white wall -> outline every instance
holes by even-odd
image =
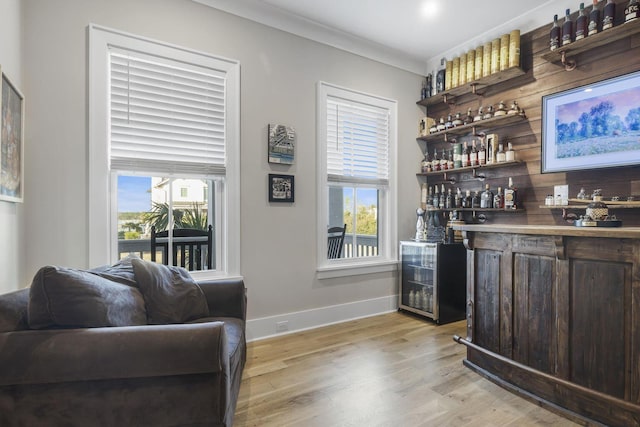
[[[389,273],[318,281],[315,271],[316,248],[315,237],[316,204],[315,149],[316,84],[320,80],[398,100],[399,109],[399,238],[411,237],[419,191],[415,175],[420,159],[420,151],[415,139],[418,118],[422,113],[415,103],[419,96],[422,77],[286,33],[186,0],[56,0],[23,0],[24,24],[23,68],[27,99],[27,185],[25,209],[27,258],[24,275],[27,282],[40,266],[47,264],[87,267],[87,24],[92,23],[238,60],[241,64],[241,207],[241,268],[249,293],[249,318],[253,320],[297,313],[291,320],[290,329],[303,327],[295,324],[301,312],[362,301],[389,302],[396,293],[396,275]],[[267,125],[270,121],[295,126],[298,142],[295,166],[268,165],[266,153]],[[277,206],[268,204],[267,175],[270,171],[296,174],[296,204]],[[339,320],[328,313],[320,322]],[[269,327],[259,334],[269,334]]]
[[[22,204],[11,203],[4,201],[0,201],[0,294],[17,289],[23,281],[21,274],[23,267],[23,214],[24,210]],[[0,16],[2,16],[2,23],[0,27],[0,68],[11,80],[19,88],[24,92],[22,81],[21,52],[21,0],[0,0]]]

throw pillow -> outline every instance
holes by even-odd
[[[181,323],[194,319],[208,316],[209,311],[205,295],[186,269],[179,267],[168,266],[135,258],[131,260],[138,286],[144,298],[147,311],[148,323],[155,324]]]
[[[131,254],[112,265],[108,265],[96,268],[90,270],[92,273],[100,276],[112,281],[134,287],[138,287],[131,262],[132,259],[141,259],[136,255]]]
[[[29,326],[34,329],[53,327],[93,327],[146,325],[146,315],[143,297],[138,289],[111,281],[87,271],[51,266],[42,267],[36,274],[30,289],[28,308]]]

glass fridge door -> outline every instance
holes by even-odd
[[[436,283],[437,273],[436,269],[437,263],[437,244],[431,243],[423,243],[401,242],[401,260],[402,264],[401,275],[401,291],[400,304],[401,308],[437,319],[437,288]]]

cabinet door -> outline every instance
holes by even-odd
[[[499,305],[500,297],[500,285],[502,253],[498,251],[483,249],[475,249],[474,271],[475,283],[473,307],[474,316],[473,329],[473,338],[476,344],[496,353],[500,353],[500,309]]]

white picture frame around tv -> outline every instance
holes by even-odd
[[[562,172],[635,165],[640,165],[640,71],[548,95],[542,97],[541,173]]]

